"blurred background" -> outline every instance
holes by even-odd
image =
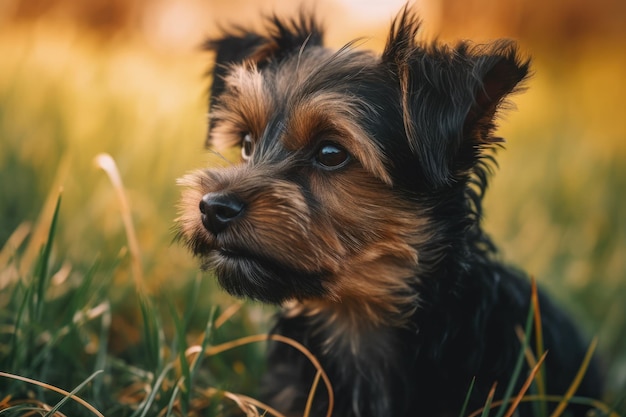
[[[106,342],[93,335],[110,353],[137,365],[142,359],[132,353],[142,339],[140,310],[131,276],[131,260],[117,196],[105,174],[94,166],[94,156],[106,151],[116,160],[129,199],[131,213],[137,232],[146,287],[155,300],[189,316],[189,335],[202,332],[211,305],[226,308],[236,302],[217,289],[210,278],[199,274],[191,256],[173,240],[172,227],[179,191],[174,181],[188,171],[214,163],[203,148],[210,56],[198,47],[207,36],[218,34],[220,26],[262,27],[262,16],[273,12],[289,16],[302,7],[316,12],[327,28],[327,45],[338,47],[357,37],[365,38],[362,48],[381,50],[392,18],[402,5],[401,1],[354,0],[311,2],[240,0],[1,0],[0,7],[0,306],[2,320],[7,321],[15,287],[28,276],[46,236],[57,196],[62,187],[61,210],[50,263],[52,278],[49,299],[79,286],[97,262],[98,297],[109,302],[111,324]],[[423,0],[414,2],[424,21],[424,38],[451,41],[464,37],[481,43],[498,37],[515,38],[533,59],[533,74],[525,92],[514,97],[516,109],[503,116],[499,133],[507,139],[506,149],[498,153],[499,166],[486,197],[485,226],[500,246],[504,260],[523,267],[569,309],[589,335],[597,335],[606,366],[612,400],[626,394],[626,2],[620,0],[512,0],[504,2],[485,0]],[[263,331],[272,310],[258,305],[244,305],[223,337]],[[234,354],[235,374],[257,373],[256,353]],[[188,301],[192,289],[198,295],[192,314]],[[80,369],[70,346],[62,352]]]

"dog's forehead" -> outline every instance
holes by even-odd
[[[337,51],[319,46],[304,49],[279,62],[266,67],[268,77],[276,79],[277,87],[282,88],[285,95],[294,96],[313,93],[319,90],[328,90],[333,89],[337,90],[354,88],[356,82],[364,82],[368,74],[372,73],[380,60],[367,51],[360,51],[348,46]]]
[[[232,67],[226,79],[227,91],[222,101],[228,105],[217,114],[221,119],[236,118],[239,123],[239,130],[250,133],[256,143],[256,158],[264,157],[263,152],[278,158],[285,156],[282,151],[287,153],[315,147],[323,140],[336,140],[348,149],[361,162],[364,167],[386,182],[391,182],[386,169],[386,159],[379,143],[372,140],[372,129],[367,124],[379,119],[383,104],[373,98],[372,92],[384,84],[379,58],[368,52],[346,48],[336,51],[320,47],[309,47],[281,60],[263,65],[248,62]]]
[[[344,94],[354,97],[361,95],[359,92],[367,89],[366,84],[380,82],[377,65],[380,60],[368,52],[346,48],[336,51],[323,47],[310,47],[293,54],[279,61],[266,63],[245,62],[232,67],[225,81],[229,88],[243,99],[260,100],[271,104],[278,110],[285,110],[297,103],[322,93]]]

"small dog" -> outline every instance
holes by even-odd
[[[503,141],[494,135],[496,114],[529,75],[529,60],[520,56],[514,42],[502,40],[480,47],[463,41],[453,46],[417,41],[420,20],[406,6],[394,20],[382,55],[357,49],[354,42],[336,51],[323,47],[321,28],[305,13],[293,20],[269,19],[267,35],[237,28],[205,44],[216,56],[212,76],[208,145],[218,150],[241,146],[241,163],[226,168],[201,170],[185,177],[178,228],[181,237],[230,294],[283,306],[273,331],[301,342],[320,360],[335,390],[333,416],[457,416],[473,381],[468,412],[482,407],[496,382],[495,399],[501,398],[511,378],[522,344],[514,329],[525,324],[530,306],[530,285],[526,275],[497,261],[495,247],[480,227],[481,202],[494,152]],[[548,355],[544,364],[548,395],[564,395],[574,378],[587,348],[571,321],[540,292],[543,338]],[[288,345],[274,343],[270,346],[268,370],[263,386],[268,403],[287,415],[302,415],[316,371],[307,359]],[[593,360],[575,395],[599,398],[602,387],[597,365]],[[310,415],[326,416],[329,396],[320,386]],[[524,404],[517,412],[523,416],[533,415],[533,408]],[[570,406],[571,415],[583,416],[587,408]],[[514,389],[519,390],[528,373],[522,373]]]

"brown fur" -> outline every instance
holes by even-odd
[[[197,214],[197,202],[208,192],[226,191],[239,193],[249,203],[248,216],[227,238],[237,245],[245,244],[250,251],[276,260],[299,270],[314,271],[326,270],[331,274],[323,283],[328,295],[323,299],[305,300],[298,301],[299,307],[318,312],[328,309],[334,320],[346,320],[351,324],[339,327],[359,328],[363,326],[400,324],[410,313],[416,296],[409,286],[414,285],[412,272],[417,265],[419,255],[413,248],[426,237],[425,219],[415,215],[414,210],[389,192],[384,184],[359,170],[349,180],[338,178],[331,181],[321,177],[311,176],[311,192],[324,201],[323,212],[333,214],[322,217],[310,211],[302,194],[294,183],[278,178],[275,171],[266,167],[245,165],[216,171],[199,171],[183,178],[180,182],[185,188],[181,202],[181,214],[178,220],[187,241],[200,243],[202,251],[208,251],[218,244],[202,225]],[[381,208],[376,202],[383,197],[387,204]],[[361,325],[353,326],[356,317]]]
[[[341,417],[415,416],[458,416],[471,380],[477,381],[468,403],[471,410],[481,406],[496,381],[496,398],[502,398],[504,388],[513,378],[514,360],[521,346],[513,328],[525,322],[529,309],[530,287],[524,274],[499,262],[494,245],[480,227],[481,203],[493,150],[500,140],[493,136],[496,112],[529,74],[529,61],[520,57],[510,40],[479,47],[462,41],[453,47],[417,41],[418,19],[406,7],[394,21],[382,56],[356,50],[354,42],[335,52],[323,47],[321,30],[304,15],[298,22],[273,19],[267,35],[237,30],[205,44],[216,53],[209,117],[210,125],[209,144],[218,151],[242,145],[242,160],[226,168],[198,170],[179,180],[184,189],[177,221],[181,237],[201,260],[204,269],[212,270],[223,287],[233,295],[281,305],[274,332],[301,342],[317,356],[331,378],[335,392],[334,415]],[[545,345],[552,355],[547,361],[547,393],[558,395],[566,390],[586,349],[571,321],[540,292]],[[279,343],[270,347],[268,371],[263,384],[268,402],[288,415],[302,415],[315,371],[307,360]],[[578,394],[595,395],[601,390],[596,365],[591,365],[590,375],[582,381]],[[318,391],[311,416],[326,415],[329,397]],[[520,407],[520,416],[532,416],[532,407]],[[570,408],[576,417],[584,416],[585,407]]]

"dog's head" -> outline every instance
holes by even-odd
[[[514,43],[501,41],[486,46],[423,44],[415,40],[420,21],[406,9],[393,22],[383,55],[357,49],[352,43],[336,51],[323,47],[321,28],[306,16],[289,22],[271,18],[267,35],[237,29],[205,45],[216,54],[210,101],[208,145],[216,149],[241,147],[241,162],[226,168],[201,170],[181,179],[184,189],[179,220],[181,236],[207,268],[214,270],[222,286],[231,293],[276,304],[291,299],[361,306],[374,317],[379,310],[399,312],[402,304],[415,302],[415,272],[436,232],[432,221],[457,191],[463,192],[485,149],[500,141],[492,136],[495,115],[504,98],[527,76],[529,62],[519,60]]]

